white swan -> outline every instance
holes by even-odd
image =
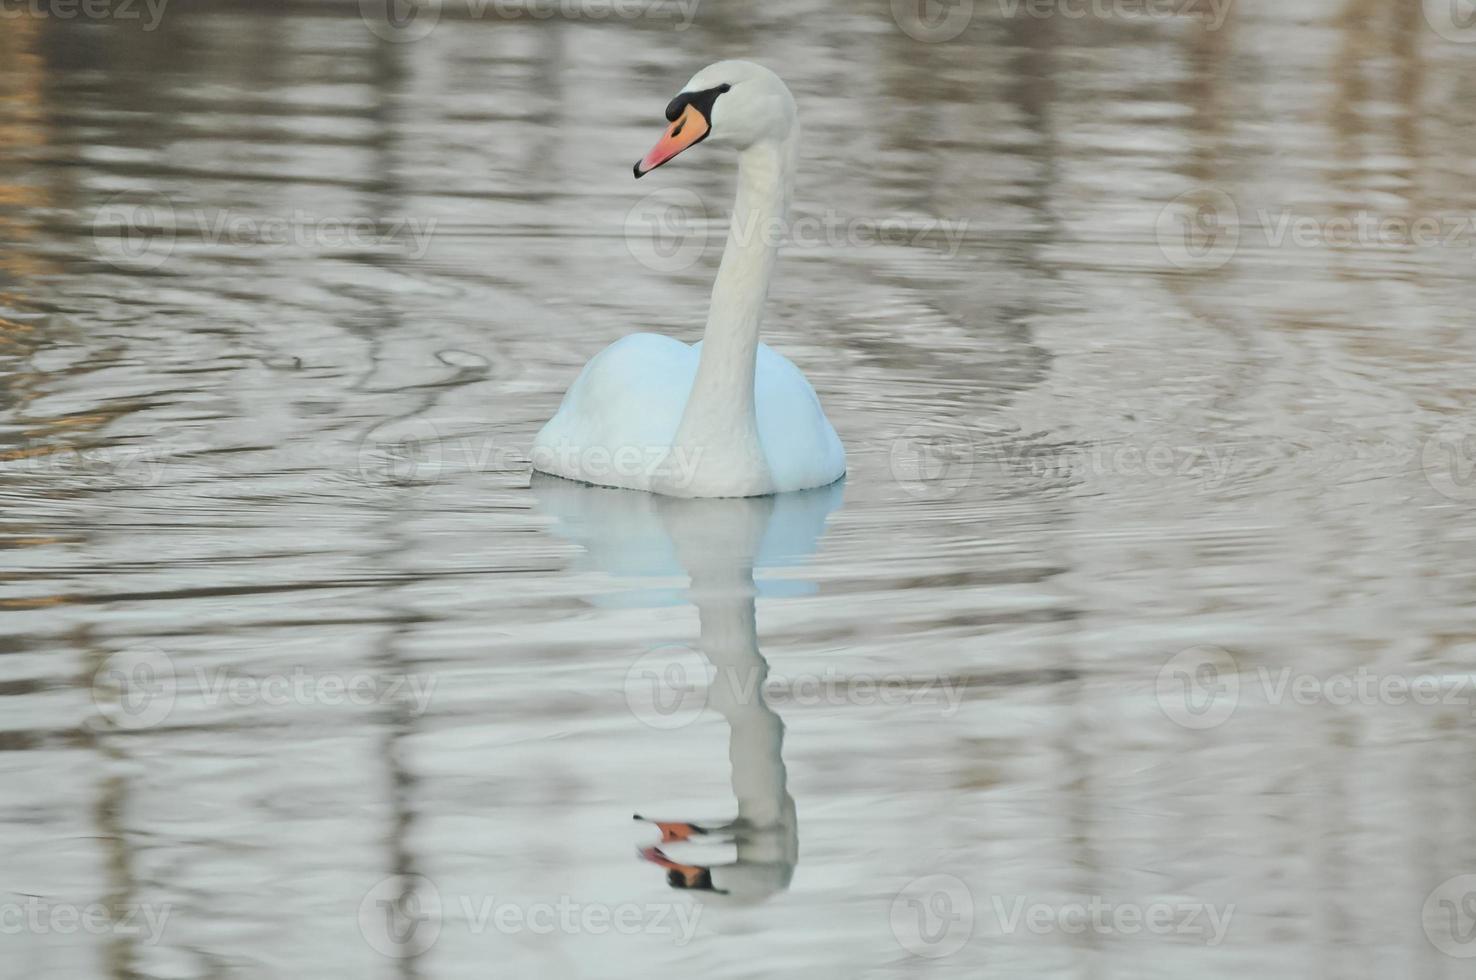
[[[739,149],[738,186],[729,236],[714,286],[704,339],[695,346],[649,332],[626,336],[594,357],[569,389],[559,409],[535,439],[532,457],[535,470],[579,481],[682,497],[748,497],[827,486],[845,475],[844,449],[804,374],[786,358],[758,342],[760,326],[778,246],[763,230],[782,226],[789,204],[799,136],[797,109],[789,89],[774,72],[746,61],[723,61],[701,70],[666,109],[669,130],[635,169],[637,179],[707,138]]]

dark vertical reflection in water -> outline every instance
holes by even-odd
[[[397,909],[419,910],[430,902],[429,896],[417,892],[423,879],[414,839],[421,802],[416,799],[418,781],[410,761],[407,740],[415,734],[417,723],[409,702],[399,698],[385,706],[389,718],[383,725],[381,755],[390,792],[390,825],[385,836],[387,873],[400,877],[404,888],[394,899]],[[399,214],[407,196],[401,184],[401,127],[404,120],[403,91],[408,73],[402,63],[403,48],[383,40],[373,48],[374,105],[369,113],[373,129],[368,150],[369,185],[365,192],[370,214]],[[382,601],[392,623],[376,642],[375,656],[378,666],[390,676],[410,676],[415,668],[406,659],[405,643],[418,617],[414,607],[399,597],[404,587],[386,587]],[[414,507],[414,497],[400,494],[370,526],[381,546],[371,558],[382,566],[387,580],[402,579],[409,543],[404,527]],[[379,345],[377,337],[397,338],[406,328],[406,318],[395,295],[380,295],[372,312],[349,328],[363,338],[376,379],[393,368],[384,362],[391,355]],[[408,941],[394,962],[397,975],[407,980],[422,976],[423,945],[415,941],[414,930],[425,928],[424,922],[409,922]],[[432,390],[402,417],[411,417],[433,409],[436,396]]]

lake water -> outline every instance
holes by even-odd
[[[1476,954],[1476,335],[1475,28],[1442,0],[1123,2],[449,3],[389,22],[348,3],[185,3],[67,16],[69,5],[40,0],[0,8],[0,976],[33,978],[522,977],[1465,977]],[[734,55],[765,61],[796,90],[806,130],[796,214],[763,336],[807,371],[849,452],[844,485],[780,500],[675,502],[530,478],[527,448],[583,362],[635,329],[698,340],[732,195],[733,159],[704,145],[637,185],[629,167],[660,135],[666,102],[702,64]],[[633,813],[708,829],[667,844]],[[684,869],[707,869],[714,891],[669,887]]]

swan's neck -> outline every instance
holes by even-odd
[[[797,127],[785,140],[760,142],[741,153],[732,222],[715,284],[696,377],[678,432],[677,442],[717,457],[713,462],[728,468],[736,463],[733,457],[760,452],[754,401],[755,362],[763,311],[790,201],[797,141]]]

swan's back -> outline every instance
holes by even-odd
[[[641,333],[622,338],[591,359],[568,391],[560,409],[534,440],[534,468],[559,476],[609,486],[649,490],[651,474],[675,437],[694,382],[702,344],[690,345],[657,334]],[[756,355],[755,402],[759,438],[776,493],[827,486],[845,474],[843,448],[806,377],[791,361],[762,343]]]
[[[759,435],[777,493],[826,486],[840,479],[845,473],[844,453],[840,440],[824,413],[817,395],[801,370],[787,358],[762,343],[758,346],[755,385],[755,402]]]

